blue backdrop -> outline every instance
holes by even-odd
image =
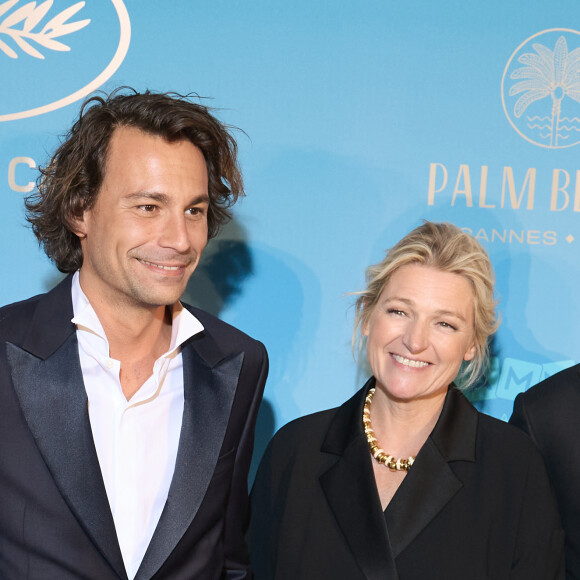
[[[467,3],[453,0],[265,1],[234,0],[151,2],[140,0],[52,0],[33,2],[10,0],[0,3],[0,134],[2,280],[0,302],[4,304],[50,289],[61,277],[39,250],[23,215],[23,196],[32,189],[37,172],[77,114],[80,100],[91,91],[124,85],[161,91],[196,92],[217,108],[220,119],[244,129],[238,135],[248,194],[235,210],[235,220],[208,247],[203,262],[190,283],[186,297],[265,342],[271,355],[271,372],[260,417],[257,454],[275,429],[297,416],[339,404],[361,386],[367,372],[352,359],[350,340],[353,316],[351,291],[364,287],[364,269],[422,219],[451,221],[473,233],[488,250],[495,267],[503,324],[493,343],[494,365],[489,384],[471,394],[484,411],[507,420],[516,394],[578,359],[580,336],[573,322],[579,318],[575,289],[580,281],[578,217],[580,213],[580,9],[576,0]]]

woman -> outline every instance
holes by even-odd
[[[403,238],[380,263],[367,269],[368,288],[358,297],[355,336],[361,333],[373,375],[363,388],[341,407],[298,419],[280,430],[269,445],[259,469],[252,494],[251,555],[257,580],[393,580],[503,580],[549,580],[563,577],[563,534],[542,460],[532,443],[514,427],[476,411],[452,381],[457,380],[465,387],[474,383],[486,366],[489,336],[497,329],[493,291],[493,272],[488,256],[477,241],[451,224],[426,223]]]

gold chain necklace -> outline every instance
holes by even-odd
[[[403,471],[408,472],[415,461],[415,456],[410,456],[406,459],[393,457],[380,448],[371,424],[370,412],[372,399],[375,392],[375,388],[371,388],[367,394],[363,410],[363,425],[371,453],[377,462],[386,466],[392,471]]]

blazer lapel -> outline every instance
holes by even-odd
[[[135,579],[144,580],[151,578],[159,569],[190,526],[201,504],[213,474],[225,435],[243,361],[243,353],[236,353],[225,356],[214,341],[205,332],[192,338],[182,350],[184,370],[184,407],[183,420],[175,469],[167,501],[154,534]]]
[[[7,356],[14,387],[30,430],[51,474],[63,497],[89,536],[120,578],[126,579],[124,567],[93,441],[88,412],[88,404],[79,360],[76,336],[72,322],[72,307],[70,295],[70,280],[67,279],[51,292],[40,299],[28,336],[21,347],[7,343]]]
[[[455,388],[451,387],[447,395],[442,412],[433,431],[420,451],[413,466],[385,511],[394,559],[398,556],[447,504],[463,486],[449,465],[450,461],[460,460],[475,461],[475,441],[477,429],[477,412]]]
[[[368,580],[397,580],[398,576],[395,565],[388,533],[375,482],[366,441],[362,427],[362,413],[364,398],[374,379],[370,380],[363,389],[341,407],[329,429],[322,447],[322,452],[336,455],[336,461],[320,478],[320,483],[331,510],[349,546],[356,561]]]

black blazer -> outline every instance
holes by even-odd
[[[87,402],[79,360],[75,326],[71,323],[72,308],[70,276],[51,292],[0,309],[0,577],[4,580],[116,580],[127,579],[92,437]],[[184,383],[184,413],[175,470],[164,510],[135,580],[250,578],[247,552],[243,535],[247,513],[247,474],[252,451],[254,424],[267,373],[267,354],[261,344],[204,312],[192,309],[204,326],[204,332],[191,338],[183,347]]]
[[[580,580],[580,574],[580,364],[555,374],[536,386],[517,396],[510,422],[527,432],[538,446],[544,458],[549,476],[556,494],[563,526],[566,536],[565,550],[566,558],[566,577],[570,580]]]
[[[257,580],[482,580],[550,580],[563,577],[563,537],[555,504],[542,460],[534,445],[523,433],[500,421],[477,412],[458,390],[450,388],[438,423],[417,456],[416,461],[383,514],[361,421],[365,392],[375,383],[372,378],[364,388],[339,408],[300,418],[281,429],[271,442],[259,469],[251,497],[250,553]]]

